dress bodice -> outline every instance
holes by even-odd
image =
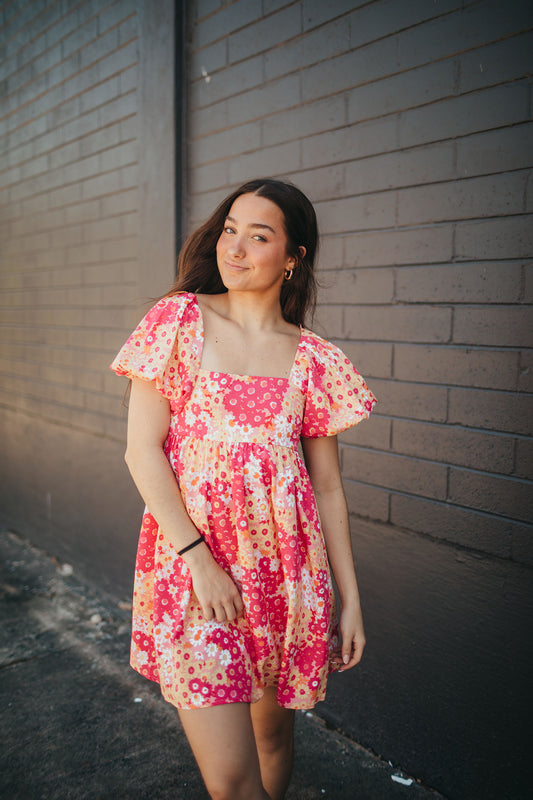
[[[172,432],[181,438],[189,437],[229,443],[242,442],[290,447],[297,447],[300,435],[306,395],[286,378],[243,376],[207,371],[200,369],[190,396],[172,422]]]

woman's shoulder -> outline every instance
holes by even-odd
[[[346,359],[345,355],[339,347],[323,337],[307,328],[302,328],[301,343],[302,348],[307,355],[312,358],[331,360]]]
[[[184,309],[191,304],[197,304],[197,298],[196,294],[189,292],[176,292],[178,293],[168,294],[159,299],[151,309],[157,309],[161,311],[170,310],[180,310]]]
[[[164,296],[157,301],[149,310],[144,319],[149,324],[170,324],[181,321],[185,313],[189,313],[197,308],[197,300],[195,294],[187,292],[181,292]]]

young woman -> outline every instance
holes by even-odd
[[[325,697],[326,677],[331,670],[347,671],[361,660],[365,638],[351,550],[347,509],[341,482],[336,434],[367,417],[376,401],[361,377],[339,349],[302,326],[315,292],[313,268],[318,241],[315,209],[295,186],[269,178],[250,181],[225,199],[206,223],[190,236],[180,255],[177,284],[148,313],[112,363],[113,370],[132,379],[126,461],[146,506],[138,551],[133,609],[132,667],[160,684],[164,698],[176,707],[211,798],[283,799],[291,774],[294,710],[310,708]],[[342,602],[338,626],[329,567],[333,572]],[[296,448],[301,440],[305,467]]]

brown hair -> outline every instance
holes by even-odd
[[[207,221],[189,236],[180,253],[178,261],[178,277],[167,296],[183,291],[196,293],[217,294],[227,292],[219,273],[216,256],[216,245],[223,229],[224,222],[235,200],[241,195],[251,193],[269,200],[277,205],[283,214],[285,231],[287,238],[287,254],[297,259],[291,281],[283,281],[280,298],[282,314],[285,320],[294,324],[303,325],[306,312],[313,311],[316,301],[316,282],[314,272],[314,265],[318,247],[318,231],[315,211],[309,199],[293,184],[270,178],[248,181],[224,199]],[[303,258],[299,250],[300,245],[306,248],[306,253]]]

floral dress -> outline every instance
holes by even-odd
[[[261,698],[265,687],[277,687],[277,700],[282,707],[306,709],[324,698],[331,653],[338,643],[335,604],[326,551],[309,476],[297,450],[300,438],[334,435],[368,417],[376,401],[359,374],[339,348],[303,328],[289,378],[246,376],[202,370],[203,319],[195,294],[183,293],[162,299],[152,308],[126,342],[110,367],[118,374],[154,381],[158,391],[169,400],[171,420],[164,450],[176,476],[187,511],[218,563],[230,573],[241,593],[245,614],[233,622],[204,621],[187,565],[167,539],[149,510],[145,509],[138,549],[134,587],[131,665],[144,676],[159,683],[164,698],[178,708],[195,708],[235,702],[254,702]]]

